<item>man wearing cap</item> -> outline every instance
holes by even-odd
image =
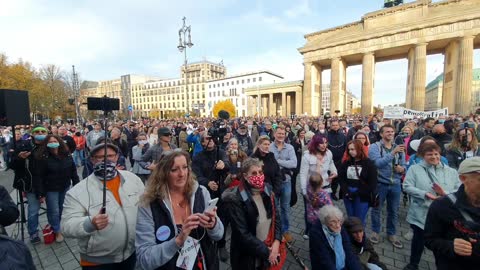
[[[238,141],[238,144],[239,148],[249,156],[252,154],[253,148],[253,144],[252,140],[248,134],[247,131],[247,127],[243,123],[238,129],[235,136]]]
[[[480,157],[474,157],[465,160],[460,164],[458,172],[462,184],[457,192],[448,195],[434,200],[429,209],[426,220],[425,227],[425,246],[433,251],[435,258],[437,270],[448,269],[476,269],[480,264]]]
[[[35,187],[38,187],[39,179],[32,176],[36,162],[33,161],[36,152],[40,149],[39,145],[44,141],[49,131],[44,126],[37,126],[32,129],[31,135],[32,139],[18,142],[12,157],[12,167],[15,173],[14,188],[27,193],[28,205],[28,211],[27,226],[31,243],[34,244],[41,242],[41,241],[38,235],[38,228],[39,224],[38,220],[40,207],[41,203],[43,203],[45,199]]]
[[[105,144],[101,143],[91,149],[90,158],[94,168],[93,173],[67,192],[64,203],[63,216],[61,223],[65,237],[78,238],[80,257],[80,264],[83,269],[135,269],[136,262],[134,241],[137,212],[137,204],[144,191],[144,186],[139,177],[129,171],[117,170],[116,166],[119,156],[119,148],[108,142],[105,150]],[[102,214],[104,178],[107,187],[105,213]],[[106,155],[106,161],[103,160]]]
[[[170,130],[166,127],[162,127],[158,129],[158,143],[150,147],[149,148],[142,157],[143,162],[150,162],[149,170],[153,170],[155,166],[155,163],[159,161],[161,154],[165,151],[176,149],[177,147],[176,145],[171,143],[172,134]]]

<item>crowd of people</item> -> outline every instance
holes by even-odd
[[[27,229],[32,244],[41,243],[38,220],[41,203],[46,204],[48,222],[52,228],[57,242],[62,242],[67,237],[78,239],[81,265],[83,269],[134,269],[136,265],[143,269],[219,269],[219,261],[229,261],[232,269],[281,269],[285,261],[287,243],[293,241],[290,225],[290,211],[301,195],[305,211],[303,238],[309,242],[311,269],[388,269],[375,250],[375,245],[383,241],[382,226],[386,227],[386,238],[396,250],[404,248],[402,237],[398,231],[401,199],[408,205],[407,221],[412,231],[402,236],[411,241],[410,259],[405,269],[418,269],[425,246],[433,251],[438,269],[469,269],[480,262],[480,146],[480,116],[460,117],[455,115],[432,118],[404,120],[382,119],[380,114],[367,117],[323,118],[305,117],[293,118],[264,118],[242,117],[230,120],[216,120],[208,118],[186,118],[166,120],[109,121],[105,127],[101,122],[89,121],[81,125],[46,122],[32,126],[4,127],[0,139],[3,160],[1,168],[14,170],[14,188],[24,193],[28,203]],[[230,251],[226,247],[227,227],[232,229]],[[370,210],[371,229],[367,231],[367,219]]]

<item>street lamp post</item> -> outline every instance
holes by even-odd
[[[191,48],[194,44],[191,41],[191,26],[186,26],[186,17],[183,17],[183,26],[179,29],[178,34],[179,32],[179,43],[177,47],[180,52],[180,53],[184,52],[184,59],[185,79],[186,109],[187,114],[189,111],[189,101],[188,84],[187,63],[187,48]],[[188,35],[188,39],[187,41],[187,37]]]

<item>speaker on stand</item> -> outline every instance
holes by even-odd
[[[30,113],[28,91],[20,90],[0,89],[0,126],[11,126],[12,128],[13,134],[15,134],[15,125],[31,125],[30,117]],[[23,197],[22,190],[17,189],[18,193],[17,204],[21,205],[20,206],[20,215],[21,233],[22,241],[24,241],[24,224],[26,223],[25,210],[25,204]],[[16,149],[16,141],[14,136],[13,139],[13,149]]]

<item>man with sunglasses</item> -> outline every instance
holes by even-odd
[[[135,253],[135,230],[137,214],[137,207],[144,190],[144,186],[140,178],[131,172],[117,169],[117,162],[119,158],[119,148],[111,143],[101,143],[92,148],[90,154],[90,159],[93,165],[93,173],[69,190],[66,194],[61,225],[65,236],[78,239],[81,269],[124,269],[131,270],[135,269],[136,260]],[[103,194],[104,178],[107,190],[105,212],[102,211],[103,203]]]
[[[433,251],[435,258],[437,269],[476,269],[480,263],[480,157],[474,157],[464,160],[460,165],[458,172],[462,184],[457,192],[442,197],[433,201],[428,212],[425,225],[425,246]]]
[[[12,167],[15,173],[14,184],[14,188],[27,193],[28,205],[28,211],[27,226],[30,237],[30,243],[35,244],[40,243],[40,239],[38,235],[38,229],[39,223],[38,221],[40,206],[45,200],[44,195],[40,191],[38,178],[32,176],[32,172],[35,170],[33,160],[36,156],[35,154],[39,149],[39,145],[41,145],[45,139],[49,131],[43,126],[35,126],[31,132],[31,140],[20,141],[16,147],[12,159]]]

